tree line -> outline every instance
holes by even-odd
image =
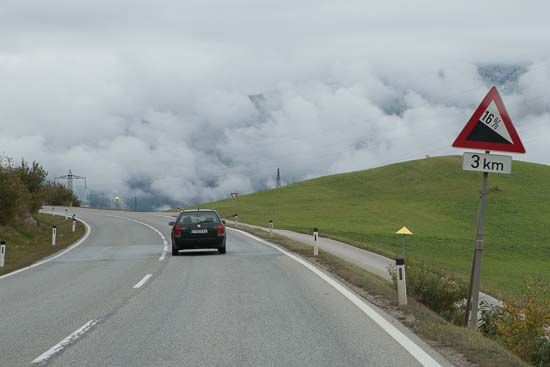
[[[63,185],[50,182],[46,180],[48,173],[38,162],[34,161],[30,164],[23,159],[19,165],[13,163],[11,158],[0,156],[0,225],[13,224],[24,222],[28,223],[30,218],[44,205],[67,205],[80,206],[80,202],[75,194]]]

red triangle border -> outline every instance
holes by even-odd
[[[493,86],[470,118],[467,123],[454,142],[451,146],[458,148],[468,148],[491,151],[498,151],[518,153],[526,153],[525,149],[513,124],[507,112],[503,102],[498,92],[497,87]],[[472,141],[466,140],[469,135],[476,125],[482,114],[491,102],[493,100],[502,118],[504,124],[509,133],[512,140],[512,144],[506,144],[478,141]]]

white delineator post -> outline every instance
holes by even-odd
[[[53,225],[52,228],[52,245],[55,246],[56,244],[56,234],[57,230],[56,225]]]
[[[318,256],[319,251],[318,250],[318,229],[316,226],[313,230],[313,238],[314,242],[313,253],[314,256]]]
[[[75,214],[73,214],[72,217],[72,232],[75,232],[76,228],[76,221]]]
[[[269,220],[269,235],[270,239],[273,238],[273,220]]]
[[[397,280],[398,296],[399,305],[407,305],[407,294],[406,287],[405,264],[405,260],[402,258],[398,258],[396,261]]]
[[[65,220],[69,219],[68,218],[68,209],[65,209]]]
[[[237,227],[239,223],[238,216],[238,215],[235,215],[235,223]]]
[[[4,267],[5,261],[6,243],[3,239],[1,242],[0,240],[0,267]]]
[[[54,215],[54,209],[56,208],[52,207],[52,213],[50,214]]]

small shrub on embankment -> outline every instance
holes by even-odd
[[[467,298],[467,286],[459,279],[454,276],[435,269],[425,264],[408,261],[406,267],[406,282],[408,295],[449,321],[459,325],[464,319],[464,304],[463,300]],[[388,269],[391,276],[395,288],[397,288],[396,270],[393,266]]]
[[[511,301],[503,300],[503,307],[493,306],[485,304],[482,308],[482,313],[480,330],[486,335],[498,341],[521,358],[535,366],[550,366],[550,287],[542,282],[530,281],[523,297]]]
[[[528,282],[525,294],[513,301],[503,300],[503,307],[493,306],[486,303],[482,303],[480,331],[485,335],[497,341],[509,350],[525,361],[535,366],[550,366],[550,287],[542,282]],[[465,316],[464,301],[467,296],[467,286],[453,275],[444,273],[425,264],[417,263],[409,261],[406,267],[406,278],[408,295],[449,321],[459,326],[463,325]],[[397,287],[396,271],[394,267],[389,267],[389,271],[395,288]]]

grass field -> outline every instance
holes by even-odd
[[[6,249],[5,266],[0,269],[0,275],[8,273],[23,267],[28,266],[62,249],[67,247],[83,236],[85,232],[83,224],[77,221],[76,231],[72,233],[72,222],[69,218],[66,222],[63,216],[54,216],[47,214],[39,214],[33,217],[39,222],[39,226],[19,226],[16,228],[8,226],[0,226],[0,240],[5,240],[7,244]],[[57,226],[57,237],[56,246],[52,246],[51,242],[52,228],[54,224]]]
[[[401,238],[394,234],[404,224],[415,234],[407,238],[407,256],[430,263],[455,273],[466,280],[469,276],[481,182],[481,173],[462,171],[459,156],[431,158],[397,164],[369,170],[323,177],[289,185],[282,188],[241,196],[233,204],[231,199],[200,205],[216,209],[225,217],[231,216],[234,204],[242,222],[266,226],[269,219],[273,219],[276,227],[310,234],[314,226],[319,227],[321,235],[341,240],[392,257],[401,252]],[[518,296],[524,287],[527,278],[539,278],[546,282],[550,282],[550,267],[547,261],[550,255],[550,166],[514,161],[512,175],[489,174],[489,191],[486,224],[485,248],[482,261],[482,289],[498,297]]]

